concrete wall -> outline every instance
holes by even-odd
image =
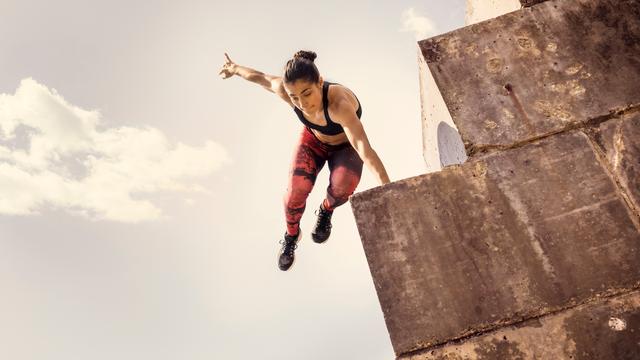
[[[461,164],[352,195],[351,204],[394,349],[400,359],[640,359],[640,305],[640,74],[640,0],[549,0],[502,16],[419,42],[424,134],[433,136],[435,124],[456,124],[450,128],[460,132],[468,160]],[[444,146],[437,146],[438,158],[427,157],[428,146],[435,146],[434,139],[425,137],[425,162],[441,162]],[[440,91],[433,101],[426,101],[434,84]]]
[[[571,131],[531,142],[508,151],[496,152],[475,160],[437,172],[403,180],[353,195],[351,203],[394,348],[399,355],[546,314],[591,301],[595,297],[606,296],[638,288],[640,279],[640,217],[627,201],[626,190],[620,185],[598,146],[584,129]],[[634,114],[611,121],[631,124],[640,120],[640,115]],[[629,141],[639,144],[640,137]]]
[[[592,302],[564,311],[525,321],[515,326],[509,326],[463,341],[452,343],[442,347],[418,354],[402,356],[403,360],[468,360],[523,359],[558,360],[567,359],[630,360],[640,358],[640,320],[640,291],[634,291],[614,298],[597,299]]]
[[[636,1],[608,1],[567,0],[563,1],[549,1],[452,32],[419,42],[423,55],[466,146],[467,154],[492,149],[503,149],[520,142],[552,134],[640,104],[640,63],[637,56],[640,43],[639,9]]]

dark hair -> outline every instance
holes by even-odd
[[[315,52],[300,50],[294,54],[293,58],[287,61],[284,71],[284,81],[288,83],[292,83],[299,79],[306,80],[313,83],[318,83],[320,74],[314,62],[314,61],[317,56]]]

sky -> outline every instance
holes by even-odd
[[[272,93],[239,77],[221,79],[218,75],[226,51],[235,63],[279,76],[285,63],[298,49],[317,52],[316,64],[325,79],[347,86],[357,95],[363,107],[362,121],[369,140],[383,162],[392,181],[424,174],[416,41],[464,26],[464,0],[403,1],[243,2],[191,1],[61,1],[0,0],[0,290],[0,358],[17,360],[46,359],[394,359],[394,355],[349,203],[334,212],[331,238],[324,244],[314,244],[310,236],[317,208],[327,192],[328,166],[321,171],[301,222],[302,238],[293,268],[283,273],[275,265],[285,227],[283,200],[293,148],[302,125],[288,105]],[[357,192],[378,186],[373,174],[365,167]]]

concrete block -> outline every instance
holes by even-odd
[[[402,356],[399,360],[480,360],[484,359],[517,360],[533,359],[574,360],[586,359],[591,360],[640,360],[640,291],[634,291],[620,296],[604,299],[543,317],[530,320],[515,326],[510,326],[458,343],[452,343],[437,349],[429,350],[414,355]]]
[[[550,0],[524,9],[419,42],[419,46],[440,90],[469,154],[491,147],[503,148],[571,128],[622,109],[640,105],[640,0]]]
[[[402,354],[574,305],[599,295],[637,286],[640,281],[640,232],[632,220],[633,215],[620,196],[616,185],[602,165],[589,138],[583,132],[568,132],[516,148],[488,155],[478,160],[446,168],[442,171],[403,180],[355,194],[351,198],[351,204],[386,322],[396,354]]]

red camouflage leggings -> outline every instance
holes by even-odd
[[[363,166],[363,162],[349,142],[338,145],[330,145],[322,142],[305,126],[302,131],[294,152],[289,173],[289,181],[286,193],[284,197],[285,213],[288,235],[296,235],[299,230],[299,223],[306,206],[306,200],[314,185],[318,174],[327,160],[330,170],[330,183],[327,189],[327,195],[322,204],[326,210],[332,211],[337,207],[347,202],[349,196],[353,194],[360,180]]]

